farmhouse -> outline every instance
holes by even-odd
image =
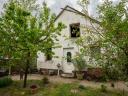
[[[81,47],[76,44],[75,41],[84,35],[89,39],[86,40],[87,44],[89,44],[93,41],[96,41],[92,39],[94,38],[88,38],[91,34],[88,32],[86,32],[86,28],[85,30],[84,26],[92,27],[90,26],[94,23],[98,23],[95,20],[87,15],[82,15],[84,14],[75,9],[69,6],[64,7],[57,17],[55,21],[56,25],[59,22],[61,22],[65,24],[66,26],[66,28],[62,31],[60,36],[59,36],[56,38],[60,41],[56,41],[57,45],[58,43],[60,47],[54,48],[50,48],[49,51],[53,51],[55,53],[54,56],[50,57],[51,56],[46,56],[46,55],[40,52],[38,52],[37,67],[40,70],[46,69],[49,70],[57,70],[58,68],[59,67],[62,72],[65,73],[72,73],[74,70],[75,69],[71,61],[72,58],[79,52],[80,52]],[[100,52],[100,49],[97,49],[99,47],[92,47],[96,49],[97,50],[93,49],[92,50]],[[84,58],[89,62],[90,58],[88,57]],[[93,37],[97,37],[97,35],[98,34],[95,34],[96,36]]]

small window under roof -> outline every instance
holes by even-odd
[[[71,37],[80,37],[80,23],[72,23],[74,24],[70,24],[70,31]]]

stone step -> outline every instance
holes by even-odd
[[[69,78],[73,78],[74,76],[74,74],[72,73],[65,73],[61,74],[62,77]]]

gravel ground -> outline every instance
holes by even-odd
[[[109,90],[120,90],[124,91],[122,90],[128,91],[128,87],[126,86],[125,82],[122,81],[114,82],[115,83],[115,87],[113,88],[111,87],[111,83],[109,82],[105,83],[97,82],[92,81],[82,80],[81,81],[76,79],[63,78],[58,76],[50,76],[48,77],[51,82],[60,83],[72,83],[76,82],[82,85],[95,88],[100,88],[102,84],[106,85]],[[29,76],[28,74],[28,80],[41,80],[43,77],[43,75],[34,74],[30,74]],[[18,75],[16,75],[11,77],[13,78],[11,79],[16,80],[20,80],[20,76]]]

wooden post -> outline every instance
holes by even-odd
[[[60,76],[60,67],[61,67],[59,63],[57,64],[58,70],[58,74],[56,75]]]

